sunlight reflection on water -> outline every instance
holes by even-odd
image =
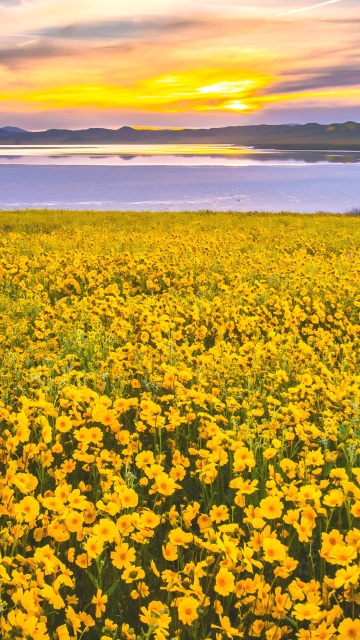
[[[0,147],[0,209],[47,208],[51,209],[148,210],[176,211],[187,210],[257,211],[344,212],[360,205],[360,152],[298,151],[274,151],[232,147],[209,145],[136,145],[108,145],[93,147]]]
[[[0,146],[0,164],[68,165],[141,166],[253,166],[266,164],[276,166],[302,165],[312,163],[320,164],[347,163],[360,163],[360,152],[348,151],[332,151],[266,150],[229,145],[194,145],[190,144],[182,145],[168,144],[148,145],[144,144],[134,145],[84,145],[60,146],[38,145],[16,146]]]

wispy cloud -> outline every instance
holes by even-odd
[[[304,12],[322,7],[322,6],[337,3],[343,1],[341,0],[325,0],[327,1],[323,2],[310,6],[307,6],[284,12],[277,14],[278,17],[297,13]]]
[[[191,110],[201,112],[231,109],[239,112],[256,110],[259,106],[256,96],[257,90],[271,82],[271,78],[257,74],[242,74],[230,68],[220,68],[218,69],[205,69],[168,76],[155,76],[128,86],[118,86],[110,84],[51,86],[46,89],[32,91],[27,89],[12,90],[0,92],[0,101],[6,102],[10,101],[42,105],[46,105],[50,108],[86,107],[130,109],[174,113]]]
[[[349,87],[353,86],[355,88],[360,85],[360,65],[352,67],[344,66],[339,66],[334,68],[322,69],[320,74],[314,70],[310,74],[308,69],[296,74],[292,80],[278,82],[271,86],[270,91],[274,94],[281,94],[314,90],[320,90],[324,88],[332,89],[342,87]]]
[[[21,0],[0,0],[0,9],[1,7],[2,6],[11,6],[21,4]]]
[[[36,60],[47,60],[50,58],[68,56],[72,55],[74,52],[70,49],[63,46],[56,46],[51,42],[35,39],[23,42],[15,46],[0,48],[0,64],[11,69],[12,68],[27,66],[31,66],[32,62]]]
[[[11,104],[13,110],[88,109],[126,113],[172,114],[190,112],[197,114],[236,114],[255,113],[290,101],[296,105],[308,100],[325,105],[335,100],[347,104],[354,104],[360,73],[360,45],[353,28],[360,19],[360,3],[356,0],[254,0],[246,5],[235,0],[182,0],[181,4],[162,0],[133,0],[127,3],[109,0],[0,0],[0,112]]]
[[[150,38],[155,39],[165,35],[167,37],[171,36],[174,32],[180,32],[185,30],[189,27],[196,27],[200,29],[206,22],[205,20],[177,19],[160,16],[155,19],[121,19],[87,22],[71,24],[61,27],[51,27],[40,31],[39,35],[50,37],[77,40],[81,40],[138,39]]]

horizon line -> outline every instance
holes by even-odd
[[[6,125],[0,126],[0,131],[5,129],[15,129],[7,132],[11,133],[39,133],[56,130],[63,131],[86,131],[94,129],[102,129],[115,132],[125,128],[142,131],[178,131],[191,130],[195,131],[200,130],[223,129],[227,128],[246,127],[273,126],[273,127],[286,126],[306,126],[310,124],[315,124],[322,126],[344,125],[350,123],[360,125],[360,123],[353,120],[346,120],[339,122],[330,122],[322,124],[318,122],[313,121],[302,124],[303,123],[269,123],[249,124],[229,125],[209,127],[189,127],[191,126],[177,127],[141,126],[124,125],[120,127],[93,126],[81,129],[75,129],[64,127],[51,127],[47,129],[25,129],[16,125]]]

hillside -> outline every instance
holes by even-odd
[[[323,125],[316,123],[310,123],[303,125],[269,125],[233,126],[219,128],[199,129],[183,129],[179,130],[165,129],[158,130],[144,129],[139,130],[128,126],[122,127],[116,130],[103,128],[92,128],[79,130],[59,129],[53,129],[35,132],[19,130],[15,127],[6,127],[0,128],[0,145],[23,145],[40,144],[63,145],[98,144],[118,144],[125,143],[130,144],[191,143],[209,143],[245,145],[260,148],[291,149],[320,149],[332,150],[339,149],[360,150],[360,123],[349,121],[344,123],[336,123],[329,125]]]

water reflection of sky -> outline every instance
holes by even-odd
[[[354,208],[360,209],[360,164],[330,163],[305,163],[295,165],[259,164],[255,166],[136,166],[128,164],[124,166],[109,166],[89,165],[77,166],[17,164],[3,164],[0,168],[0,209],[25,209],[30,208],[106,210],[125,211],[177,211],[209,209],[215,211],[292,211],[313,213],[319,211],[344,213]]]
[[[88,165],[119,166],[226,166],[232,167],[269,165],[274,166],[298,166],[312,164],[355,164],[360,163],[360,151],[345,151],[261,150],[248,147],[242,147],[230,145],[195,145],[191,144],[183,145],[168,144],[148,145],[117,145],[83,145],[61,146],[38,145],[18,146],[0,146],[0,165],[16,164],[37,165],[71,165],[84,166]]]

